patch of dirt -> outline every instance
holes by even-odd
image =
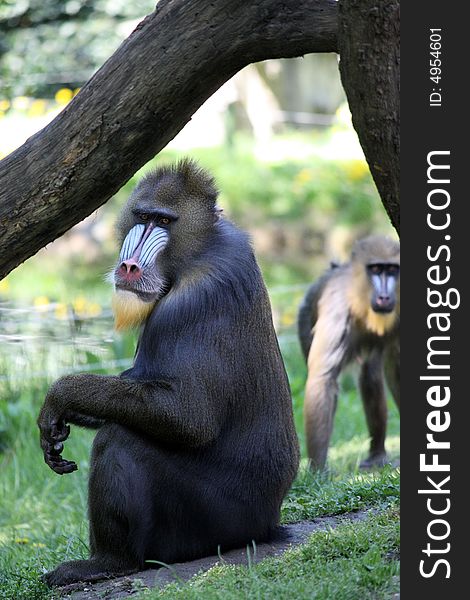
[[[218,564],[243,565],[260,561],[267,557],[279,555],[291,548],[306,542],[309,536],[314,532],[332,529],[343,523],[348,522],[360,521],[366,519],[370,511],[363,510],[332,517],[321,517],[312,521],[304,521],[282,527],[282,540],[258,545],[256,547],[250,546],[228,552],[220,556],[212,556],[184,563],[176,563],[169,566],[156,569],[150,569],[130,575],[93,583],[82,583],[66,586],[57,590],[61,598],[75,600],[104,600],[127,598],[148,588],[161,588],[170,583],[186,581],[195,575],[206,571]]]

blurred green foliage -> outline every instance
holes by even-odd
[[[362,160],[334,161],[309,153],[313,145],[311,134],[290,134],[276,137],[276,143],[285,140],[305,145],[305,158],[264,161],[256,157],[253,144],[246,136],[239,134],[234,145],[211,148],[193,148],[189,153],[167,148],[135,174],[111,200],[91,217],[94,226],[106,228],[107,234],[96,246],[96,252],[88,257],[84,253],[71,254],[69,258],[57,260],[57,253],[52,247],[18,267],[0,286],[0,300],[3,297],[29,301],[38,295],[45,295],[53,302],[71,301],[81,293],[86,293],[88,298],[103,303],[109,298],[109,285],[105,281],[105,275],[113,266],[118,251],[114,238],[114,222],[119,211],[143,174],[161,164],[173,162],[188,154],[214,174],[220,193],[218,202],[227,217],[251,234],[266,281],[272,286],[305,284],[327,266],[330,259],[340,257],[327,255],[328,243],[336,231],[345,231],[351,240],[371,232],[394,234],[377,192],[366,163]],[[323,133],[323,141],[330,134]]]
[[[249,229],[254,225],[262,225],[273,219],[293,221],[300,219],[304,222],[319,223],[318,229],[325,223],[340,223],[373,227],[383,227],[387,219],[365,160],[330,161],[317,156],[308,156],[308,148],[304,159],[280,159],[267,162],[256,158],[252,142],[240,133],[235,144],[215,149],[211,148],[191,149],[191,155],[214,173],[221,192],[220,202],[234,220],[242,226]],[[294,140],[311,148],[313,143],[319,143],[314,134],[291,133],[276,137],[278,142]],[[166,149],[162,152],[147,167],[179,158],[182,153]],[[324,132],[321,137],[324,141],[331,133]]]
[[[3,97],[10,99],[16,96],[52,97],[59,88],[66,86],[72,89],[81,86],[114,51],[125,37],[130,33],[129,26],[120,27],[121,24],[140,19],[154,10],[156,0],[135,0],[131,2],[123,0],[5,0],[0,0],[0,88]]]
[[[94,433],[74,426],[66,445],[66,455],[77,462],[79,470],[71,476],[58,477],[44,465],[38,441],[36,418],[49,384],[61,373],[88,370],[99,373],[116,374],[130,364],[135,346],[135,335],[111,335],[112,322],[109,315],[77,319],[71,311],[67,319],[59,318],[54,307],[18,314],[17,329],[10,327],[10,339],[2,339],[0,367],[0,591],[0,597],[22,600],[51,598],[51,594],[40,581],[40,574],[63,561],[86,557],[88,552],[88,526],[86,513],[90,450]],[[356,467],[367,451],[368,441],[361,403],[355,390],[348,389],[350,380],[343,383],[334,429],[333,446],[330,450],[330,473],[313,476],[305,470],[305,462],[283,506],[282,519],[284,523],[373,507],[377,511],[396,504],[399,496],[399,477],[396,470],[387,468],[378,473],[359,473]],[[295,418],[304,456],[302,404],[306,370],[292,327],[281,330],[280,343],[292,389]],[[398,411],[390,410],[389,434],[387,445],[393,457],[398,456]],[[385,558],[377,558],[377,565],[388,564]],[[289,582],[289,575],[284,575],[278,584]],[[278,297],[274,289],[273,304],[276,310]],[[5,331],[4,324],[0,319],[0,331]],[[351,551],[358,545],[353,543]]]
[[[109,307],[111,291],[103,276],[116,259],[117,249],[111,231],[117,213],[141,175],[158,164],[181,158],[181,152],[166,150],[143,168],[92,220],[109,228],[109,237],[100,243],[98,259],[76,254],[66,260],[52,248],[27,261],[0,284],[0,500],[0,597],[44,600],[51,596],[39,579],[41,573],[63,561],[87,556],[86,490],[93,433],[75,427],[67,443],[67,456],[76,460],[80,470],[67,478],[55,477],[43,463],[37,435],[36,418],[49,384],[61,374],[86,371],[111,374],[120,373],[132,363],[136,340],[136,334],[114,335]],[[321,239],[316,255],[303,253],[298,245],[288,256],[269,248],[258,253],[271,298],[274,320],[292,391],[294,416],[303,456],[305,452],[303,428],[303,395],[307,371],[295,333],[296,312],[306,287],[316,270],[327,264],[325,240],[340,225],[357,234],[371,230],[392,232],[366,166],[362,161],[332,162],[306,152],[303,158],[267,162],[255,158],[253,147],[242,138],[231,147],[192,150],[190,154],[215,174],[221,192],[220,203],[228,217],[257,237],[276,226],[283,232],[294,232],[294,240],[305,232]],[[284,523],[373,506],[377,512],[396,504],[399,493],[398,471],[388,468],[379,473],[359,474],[357,466],[368,450],[368,438],[362,406],[356,389],[354,369],[343,377],[334,428],[328,474],[313,476],[302,469],[284,504],[282,514]],[[382,552],[362,558],[363,539],[348,542],[348,560],[334,588],[340,596],[349,589],[352,569],[350,555],[358,549],[358,566],[368,577],[358,590],[387,589],[397,569]],[[387,446],[393,458],[399,455],[399,418],[395,407],[390,406]],[[305,560],[305,572],[316,573],[332,562],[312,555]],[[287,574],[267,585],[271,596],[281,585],[291,585],[291,576]],[[370,582],[370,571],[360,566],[365,559],[382,576],[379,583]],[[375,522],[364,535],[365,542],[384,531]],[[321,576],[330,586],[337,570],[336,564]],[[217,585],[224,589],[232,584],[224,573]],[[305,574],[298,578],[298,590],[304,589]]]
[[[41,571],[63,560],[87,555],[86,489],[92,433],[75,428],[67,446],[67,455],[77,461],[80,470],[70,478],[53,477],[43,464],[37,438],[36,416],[50,383],[62,374],[80,371],[115,374],[131,365],[136,339],[135,334],[114,335],[109,307],[111,290],[104,277],[117,257],[112,227],[117,214],[142,174],[160,164],[180,159],[182,152],[167,148],[132,178],[93,218],[95,225],[106,228],[108,235],[99,238],[97,255],[72,254],[66,259],[52,247],[24,263],[0,284],[0,467],[3,471],[0,483],[0,597],[45,598],[50,594],[38,580]],[[219,202],[226,215],[251,233],[271,298],[274,319],[292,391],[295,421],[304,457],[303,399],[306,371],[295,333],[296,312],[307,283],[329,263],[326,249],[332,233],[343,226],[354,237],[373,231],[392,232],[364,160],[330,160],[321,151],[335,133],[334,128],[327,131],[289,132],[273,140],[273,146],[286,141],[297,148],[299,158],[272,155],[262,160],[247,135],[233,132],[229,144],[219,148],[194,148],[188,153],[214,174],[221,192]],[[10,0],[0,0],[0,100],[24,96],[52,99],[58,90],[69,92],[82,85],[128,35],[130,23],[153,11],[156,0]],[[357,474],[357,464],[366,451],[368,443],[362,407],[355,387],[355,373],[344,375],[330,454],[331,474],[317,479],[302,471],[283,507],[283,522],[372,506],[381,507],[395,503],[398,495],[398,475],[389,469],[379,476]],[[388,446],[394,457],[398,454],[398,414],[391,409]],[[44,113],[44,105],[28,100],[27,116]],[[11,113],[19,112],[18,103],[11,103]]]

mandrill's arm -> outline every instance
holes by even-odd
[[[315,326],[312,344],[308,356],[308,376],[306,384],[304,406],[304,419],[306,436],[307,452],[313,469],[323,469],[326,463],[328,448],[333,426],[333,419],[336,407],[338,386],[337,378],[344,363],[347,359],[350,341],[350,327],[349,310],[344,298],[343,287],[343,282],[340,276],[336,276],[331,279],[319,301],[318,312],[318,318]]]
[[[221,407],[216,411],[202,385],[187,384],[182,380],[168,382],[148,381],[141,381],[115,376],[105,376],[90,374],[64,376],[54,383],[48,393],[38,419],[41,443],[46,463],[55,471],[60,474],[71,472],[77,468],[75,464],[62,458],[63,443],[68,437],[70,430],[68,423],[83,424],[83,420],[105,421],[117,423],[142,432],[158,440],[193,448],[207,444],[217,437],[219,429],[218,417]]]
[[[104,425],[105,420],[91,416],[78,413],[70,411],[68,415],[68,423],[80,426],[81,427],[91,429],[98,429]]]

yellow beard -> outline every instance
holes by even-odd
[[[396,313],[394,312],[386,314],[379,314],[375,312],[370,308],[369,308],[365,322],[366,328],[379,336],[382,336],[386,333],[393,329],[396,319]]]
[[[348,288],[348,300],[351,312],[353,316],[364,328],[377,335],[382,336],[392,330],[395,325],[399,309],[399,296],[397,299],[397,304],[393,312],[380,314],[373,311],[368,300],[370,293],[367,279],[363,276],[362,267],[357,269],[353,272],[354,284]]]
[[[155,302],[145,302],[139,299],[137,295],[131,292],[121,291],[116,291],[112,298],[112,308],[115,320],[115,329],[118,331],[138,327],[145,321],[155,306]]]

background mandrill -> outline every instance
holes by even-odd
[[[383,378],[384,364],[386,378],[394,398],[399,408],[399,374],[400,362],[399,339],[400,301],[400,244],[383,236],[372,236],[356,242],[353,248],[350,262],[339,266],[334,266],[309,288],[300,309],[298,319],[299,336],[303,352],[308,365],[308,375],[305,394],[304,412],[308,455],[313,469],[320,469],[325,466],[336,406],[338,389],[337,380],[340,372],[347,363],[357,357],[362,357],[359,385],[371,440],[369,457],[360,465],[365,468],[375,465],[383,465],[386,461],[385,443],[387,410]]]
[[[44,577],[49,585],[62,585],[81,580],[94,580],[143,568],[147,559],[169,563],[191,559],[270,538],[278,524],[281,503],[297,471],[298,445],[294,428],[289,386],[274,331],[267,293],[246,235],[221,217],[215,203],[217,194],[211,177],[188,160],[174,167],[162,168],[145,178],[135,190],[124,209],[118,225],[123,244],[114,276],[116,292],[114,304],[118,328],[143,323],[133,367],[119,376],[85,374],[62,377],[50,388],[38,419],[45,462],[58,474],[74,472],[76,464],[62,458],[63,442],[69,435],[69,423],[99,428],[93,444],[89,485],[90,559],[64,563]]]

